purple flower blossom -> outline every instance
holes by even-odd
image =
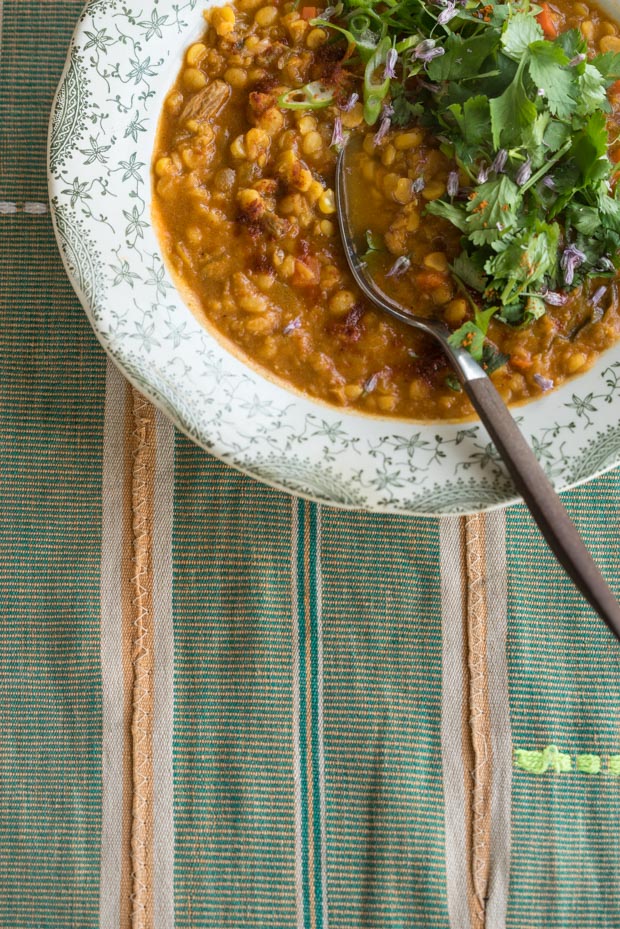
[[[552,176],[546,175],[543,179],[542,184],[547,188],[551,190],[556,190],[556,185],[554,180]]]
[[[476,180],[478,184],[483,184],[488,180],[489,168],[486,164],[482,164],[479,169]]]
[[[330,145],[340,147],[344,142],[344,138],[342,125],[342,121],[340,117],[336,115],[334,122],[333,132]]]
[[[301,317],[297,317],[287,324],[282,331],[283,331],[283,334],[287,334],[301,327]]]
[[[448,23],[453,17],[457,15],[456,4],[450,0],[448,0],[445,7],[442,11],[437,17],[437,21],[440,25],[444,25]]]
[[[586,261],[586,255],[573,245],[569,245],[564,251],[560,260],[560,266],[564,274],[565,283],[570,286],[573,283],[575,270]]]
[[[387,54],[384,72],[384,80],[396,78],[395,68],[398,58],[398,54],[395,48],[390,48]]]
[[[347,102],[340,107],[343,112],[350,112],[353,108],[359,99],[359,93],[352,93]]]
[[[407,256],[400,256],[394,263],[386,275],[386,277],[397,277],[405,273],[409,268],[411,264],[410,258]]]
[[[601,301],[607,291],[607,286],[603,285],[596,290],[591,299],[592,305],[596,307]]]
[[[518,186],[522,186],[524,184],[530,179],[532,172],[532,166],[531,159],[528,157],[526,161],[522,164],[517,173],[515,177],[515,180]]]
[[[568,295],[557,292],[547,290],[540,295],[547,304],[554,306],[560,306],[565,305],[568,300]]]
[[[491,169],[494,173],[498,174],[503,172],[506,164],[507,158],[507,150],[501,148],[497,153],[494,160],[491,165]]]
[[[428,62],[437,57],[441,56],[445,53],[445,49],[441,47],[437,47],[434,39],[425,39],[416,46],[413,51],[413,56],[421,61]]]
[[[449,173],[447,181],[447,192],[450,197],[454,197],[458,194],[459,190],[459,175],[457,171],[453,171]]]
[[[574,67],[579,64],[586,60],[586,55],[582,53],[579,53],[572,58],[568,63],[568,67]]]
[[[380,125],[378,130],[375,134],[373,140],[375,145],[379,145],[389,130],[390,126],[390,118],[384,116],[381,120]]]
[[[544,391],[551,390],[554,386],[554,381],[543,376],[537,373],[535,373],[533,377],[534,380],[540,388]]]
[[[413,181],[412,186],[412,192],[418,193],[422,191],[425,187],[425,183],[424,179],[421,175]]]

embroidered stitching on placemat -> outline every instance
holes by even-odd
[[[486,609],[484,540],[485,536],[484,516],[480,513],[465,517],[465,536],[467,587],[467,656],[469,672],[469,718],[471,742],[474,758],[471,804],[471,865],[473,900],[472,922],[475,929],[484,926],[490,862],[490,800],[491,778],[490,717],[488,701],[488,682],[486,644],[487,634],[487,613]]]
[[[132,763],[132,820],[131,843],[132,871],[131,918],[134,929],[147,929],[150,909],[149,820],[152,814],[152,747],[153,675],[152,630],[150,622],[151,584],[152,580],[150,558],[151,544],[149,511],[152,507],[153,488],[152,484],[153,470],[152,466],[154,415],[153,407],[133,388],[134,430],[132,434],[133,452],[133,485],[132,490],[134,573],[132,581],[135,618],[133,622],[132,663],[134,669],[132,735],[133,754]]]
[[[570,754],[560,752],[557,746],[552,744],[541,750],[535,750],[515,749],[514,756],[515,766],[528,773],[539,775],[549,772],[558,773],[575,772],[589,774],[602,774],[620,778],[620,755],[616,754],[605,756],[589,753],[576,754],[574,765]],[[602,764],[606,759],[606,765]]]
[[[0,201],[0,215],[13,215],[21,213],[32,215],[45,215],[49,212],[47,203],[26,201],[21,204],[9,201]]]

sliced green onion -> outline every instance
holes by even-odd
[[[334,102],[334,95],[333,90],[327,87],[319,81],[314,81],[303,86],[303,87],[291,89],[283,94],[278,98],[278,104],[281,108],[294,110],[315,109],[325,108]]]
[[[383,102],[388,94],[390,86],[390,78],[383,78],[383,73],[388,53],[392,46],[389,37],[384,37],[366,65],[364,77],[364,119],[368,125],[373,125],[379,116]],[[381,71],[382,81],[375,81],[376,72]]]
[[[319,26],[336,31],[344,35],[350,45],[355,45],[362,61],[366,63],[376,48],[379,38],[378,34],[367,28],[363,33],[355,34],[347,29],[326,20],[317,17],[309,21],[311,26]]]

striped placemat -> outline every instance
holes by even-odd
[[[564,578],[522,507],[458,519],[427,520],[336,511],[267,489],[210,458],[173,429],[106,361],[62,271],[46,203],[45,140],[49,108],[81,0],[0,0],[0,927],[8,929],[130,929],[433,927],[444,929],[616,929],[620,924],[620,670],[617,644]],[[620,472],[615,471],[566,496],[569,509],[612,585],[618,590]]]

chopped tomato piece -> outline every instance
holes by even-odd
[[[540,3],[541,11],[536,17],[545,35],[548,39],[552,39],[556,38],[559,32],[558,28],[549,5],[547,2]]]
[[[304,6],[301,10],[301,18],[307,21],[316,18],[317,14],[317,6]]]

